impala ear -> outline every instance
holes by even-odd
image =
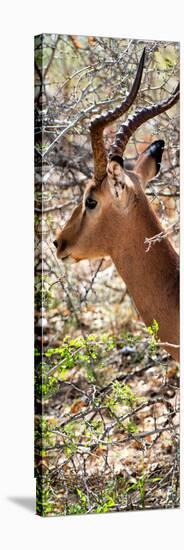
[[[123,158],[114,156],[113,159],[108,162],[107,167],[107,172],[109,187],[112,194],[115,199],[121,199],[122,193],[125,186],[125,176],[123,168]]]
[[[108,162],[107,168],[108,182],[110,191],[117,203],[125,208],[128,206],[131,195],[136,193],[136,186],[138,182],[138,178],[137,175],[124,169],[123,158],[114,156],[113,159]]]
[[[148,147],[139,157],[134,167],[134,172],[140,176],[141,182],[144,187],[158,172],[159,172],[164,148],[165,144],[163,140],[158,140],[149,145]]]
[[[114,161],[115,162],[121,166],[123,169],[124,167],[124,162],[123,158],[119,155],[112,155],[114,156],[110,156],[109,161],[110,162]]]

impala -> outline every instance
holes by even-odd
[[[146,184],[159,172],[164,146],[164,140],[155,141],[145,149],[132,164],[123,159],[124,151],[130,137],[143,123],[172,107],[179,100],[179,84],[169,97],[155,104],[138,110],[122,124],[116,135],[107,158],[103,137],[103,132],[106,126],[113,122],[127,111],[134,101],[140,86],[144,63],[145,49],[141,57],[136,75],[130,92],[122,103],[114,109],[95,117],[90,126],[90,130],[94,162],[94,175],[84,193],[83,200],[74,210],[69,220],[62,229],[58,231],[54,244],[57,249],[57,257],[63,259],[70,257],[77,261],[84,259],[93,259],[110,256],[127,287],[142,318],[146,325],[151,325],[155,318],[159,324],[159,337],[165,348],[175,360],[178,360],[179,336],[179,258],[168,238],[164,238],[146,251],[145,239],[149,239],[163,231],[158,218],[145,193]]]

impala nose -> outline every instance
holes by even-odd
[[[53,243],[56,248],[58,248],[58,241],[56,240],[54,240]]]

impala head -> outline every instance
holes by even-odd
[[[136,76],[130,92],[123,102],[113,110],[109,110],[105,115],[97,116],[91,123],[90,128],[94,162],[94,175],[84,193],[83,200],[74,210],[69,220],[62,230],[58,230],[56,239],[54,243],[57,249],[57,257],[63,259],[69,256],[77,261],[83,259],[91,259],[106,256],[112,256],[112,251],[115,235],[117,241],[118,233],[124,232],[126,237],[131,225],[131,214],[138,202],[146,200],[144,189],[146,185],[159,171],[164,145],[164,140],[158,140],[153,143],[131,164],[122,158],[129,139],[136,130],[143,123],[173,106],[179,98],[179,85],[170,97],[157,104],[144,108],[138,111],[124,123],[121,126],[115,138],[107,159],[103,138],[103,131],[106,126],[114,121],[128,110],[135,98],[140,86],[144,63],[145,49],[140,60]]]

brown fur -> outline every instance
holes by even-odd
[[[133,172],[125,170],[115,161],[109,162],[106,176],[101,185],[95,185],[92,180],[85,191],[83,203],[76,207],[70,219],[59,234],[57,241],[57,254],[58,258],[69,256],[78,261],[86,258],[91,259],[110,255],[118,271],[125,282],[138,310],[147,325],[151,325],[155,318],[159,325],[159,336],[162,342],[168,342],[171,346],[164,345],[174,358],[178,361],[178,348],[171,347],[179,344],[179,257],[166,237],[150,247],[150,251],[146,251],[145,239],[155,236],[162,231],[161,225],[144,192],[144,187],[147,182],[156,173],[155,160],[145,154],[135,165]],[[85,201],[88,194],[98,202],[94,210],[88,210],[85,206]],[[64,251],[62,253],[62,241],[66,243]]]

